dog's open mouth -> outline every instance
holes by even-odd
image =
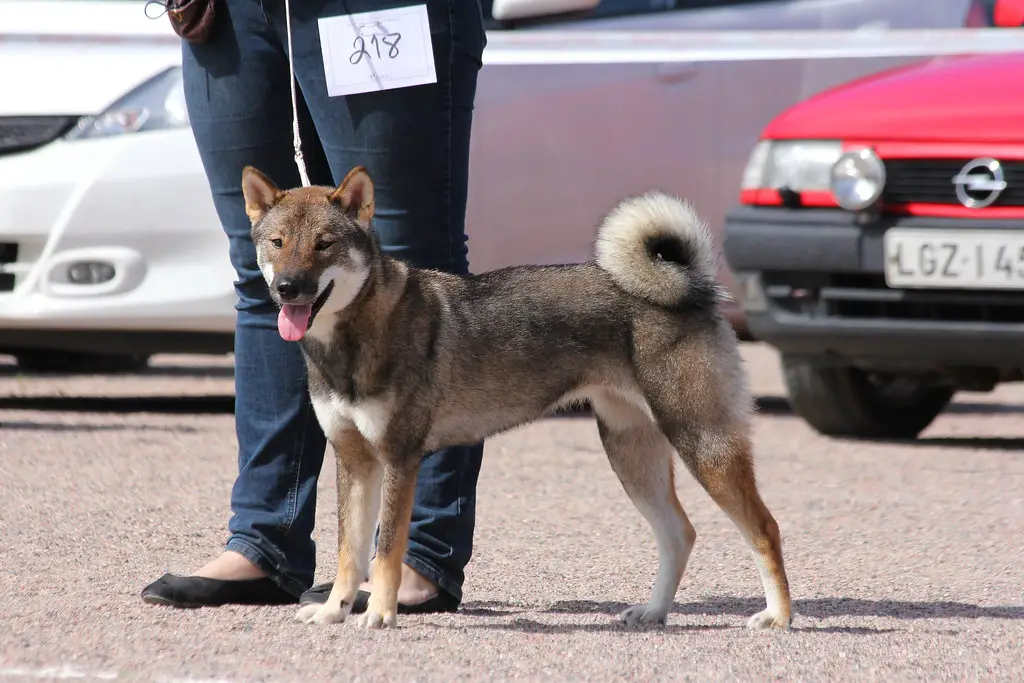
[[[326,301],[334,287],[333,279],[312,304],[297,305],[283,304],[279,313],[278,326],[280,336],[287,341],[300,341],[305,335],[315,317]]]

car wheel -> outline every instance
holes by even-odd
[[[913,439],[929,425],[948,404],[955,392],[952,388],[933,384],[918,376],[869,372],[852,367],[823,366],[810,359],[800,359],[782,356],[782,368],[790,402],[797,414],[819,433],[830,436],[890,439]]]
[[[149,355],[77,353],[47,350],[21,353],[15,356],[19,367],[26,372],[36,373],[83,374],[104,374],[138,372],[146,368],[149,361]]]

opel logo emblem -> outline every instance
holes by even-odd
[[[980,209],[993,204],[1007,187],[1004,171],[999,161],[989,158],[980,158],[968,162],[952,180],[955,187],[957,197],[962,204],[969,208]]]

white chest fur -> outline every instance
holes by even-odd
[[[328,439],[333,439],[341,432],[354,427],[371,444],[379,443],[383,439],[392,415],[392,407],[387,400],[380,398],[372,398],[354,402],[332,392],[311,395],[313,407],[321,427]]]

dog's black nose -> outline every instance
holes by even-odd
[[[275,284],[275,288],[281,299],[287,301],[295,299],[301,292],[300,282],[296,279],[290,278],[279,278]]]

